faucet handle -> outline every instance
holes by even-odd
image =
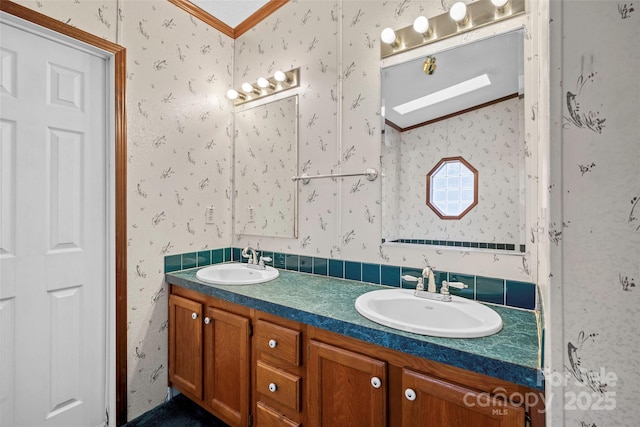
[[[451,282],[444,280],[442,282],[442,286],[440,292],[441,294],[445,295],[449,295],[449,288],[452,287],[459,289],[469,288],[468,287],[465,283],[456,281],[452,282]]]
[[[417,277],[410,275],[405,275],[400,277],[407,282],[417,282],[416,289],[417,290],[422,291],[420,290],[424,290],[423,278],[421,277]]]
[[[443,286],[448,287],[453,287],[459,289],[469,288],[468,287],[468,285],[462,282],[456,281],[451,282],[447,281],[443,281],[442,284]]]
[[[259,260],[259,264],[260,266],[264,266],[265,264],[265,262],[271,262],[273,258],[269,257],[260,256]]]

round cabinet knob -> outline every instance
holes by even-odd
[[[277,341],[274,339],[270,339],[268,343],[269,347],[273,349],[274,347],[275,349],[277,345]]]
[[[269,391],[271,392],[275,392],[277,389],[277,385],[274,383],[270,383],[269,386]]]
[[[197,319],[198,315],[197,313],[193,312],[191,316],[193,320]]]
[[[207,325],[211,323],[211,318],[209,317],[205,317],[204,322]]]
[[[371,380],[371,384],[375,389],[380,388],[382,383],[381,382],[380,378],[376,377],[372,377]]]
[[[414,401],[416,398],[416,393],[413,389],[409,388],[407,388],[404,393],[406,398],[410,401]]]

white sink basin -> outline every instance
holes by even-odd
[[[355,308],[363,316],[377,323],[399,330],[430,336],[454,338],[471,338],[482,337],[494,334],[502,329],[502,320],[498,313],[487,306],[465,298],[453,296],[450,302],[435,301],[414,296],[414,291],[409,289],[386,289],[365,293],[356,299]]]
[[[228,264],[218,264],[203,268],[197,271],[196,275],[197,279],[211,284],[228,285],[246,285],[262,283],[275,279],[279,276],[279,271],[272,267],[268,266],[263,270],[256,269],[248,267],[245,263],[230,263]]]

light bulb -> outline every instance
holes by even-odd
[[[265,78],[263,77],[261,77],[257,79],[257,82],[258,86],[264,89],[270,86],[270,82]]]
[[[283,82],[287,80],[287,77],[285,73],[279,70],[274,73],[274,79],[279,82]]]
[[[457,2],[451,7],[450,12],[450,18],[459,23],[465,19],[467,14],[467,9],[465,4],[461,2]]]
[[[423,34],[427,33],[429,29],[429,19],[424,16],[420,16],[415,19],[415,20],[413,24],[413,29],[417,32]]]
[[[492,4],[497,8],[502,8],[507,4],[509,0],[491,0]]]
[[[381,33],[381,39],[384,43],[389,44],[394,44],[396,41],[396,35],[392,28],[386,27]]]
[[[238,98],[239,94],[236,90],[232,89],[229,89],[226,94],[229,99],[234,100]]]
[[[246,82],[241,85],[242,90],[247,93],[251,93],[253,92],[255,88],[250,83]]]

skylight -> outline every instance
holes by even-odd
[[[491,82],[487,74],[484,74],[462,82],[438,91],[397,106],[392,109],[402,115],[451,99],[487,86],[491,85]]]

